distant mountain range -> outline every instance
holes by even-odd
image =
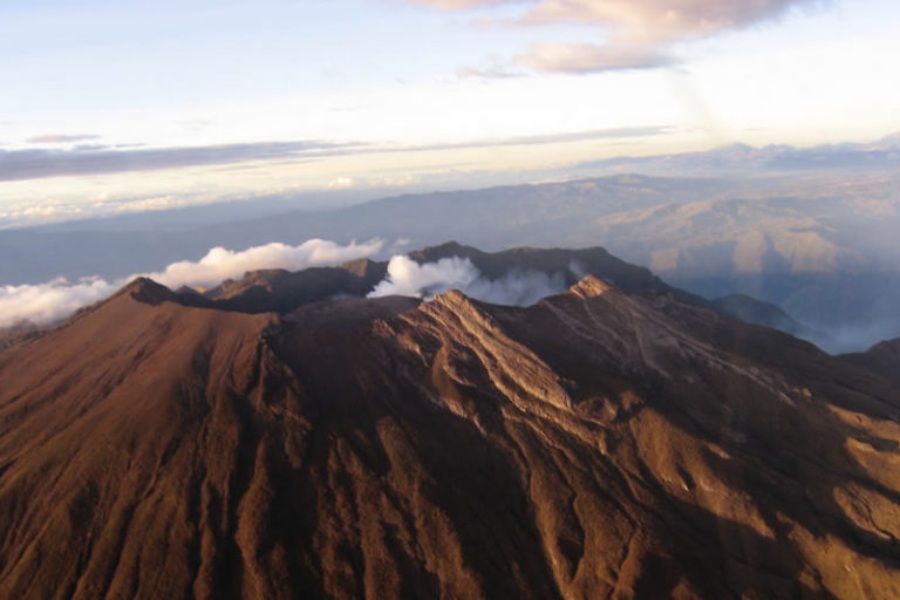
[[[705,151],[641,157],[620,157],[583,163],[580,168],[603,169],[654,174],[732,175],[737,174],[746,175],[755,171],[773,171],[846,170],[895,168],[900,166],[900,133],[885,136],[874,142],[829,144],[803,148],[780,144],[758,147],[738,143]]]
[[[581,272],[570,288],[525,308],[476,301],[457,291],[440,293],[430,301],[393,296],[365,298],[385,267],[367,260],[307,272],[259,271],[207,291],[170,290],[144,278],[53,329],[16,340],[0,351],[0,596],[11,598],[294,598],[587,598],[612,596],[646,598],[895,598],[900,596],[900,481],[897,477],[900,411],[896,341],[873,349],[870,356],[833,357],[782,332],[725,318],[699,298],[671,288],[651,273],[597,249],[578,252],[519,250],[491,254],[452,243],[410,253],[420,263],[464,256],[492,279],[530,272]]]
[[[631,262],[649,267],[669,283],[711,299],[741,293],[779,306],[803,325],[831,336],[833,351],[860,349],[886,338],[900,335],[900,246],[895,237],[900,228],[900,170],[892,164],[900,152],[895,135],[873,144],[846,144],[805,149],[775,146],[758,149],[740,145],[702,153],[618,160],[623,171],[663,172],[653,166],[664,164],[679,177],[624,174],[581,180],[391,197],[330,211],[296,211],[257,219],[243,218],[201,227],[202,215],[195,211],[181,224],[176,210],[166,219],[157,215],[144,230],[135,217],[31,229],[0,231],[0,283],[9,284],[45,282],[61,275],[73,279],[86,276],[120,277],[133,273],[156,271],[175,261],[200,259],[214,245],[238,250],[275,241],[296,244],[318,237],[342,243],[379,237],[387,241],[385,254],[453,239],[490,250],[519,246],[578,248],[600,245]],[[847,168],[810,168],[835,163]]]

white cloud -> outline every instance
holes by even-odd
[[[586,73],[607,70],[654,68],[673,62],[663,52],[667,46],[677,42],[706,37],[725,31],[744,28],[782,16],[793,8],[826,4],[831,0],[412,0],[417,4],[444,10],[467,10],[505,4],[522,6],[524,11],[518,23],[526,25],[575,24],[597,27],[603,37],[598,44],[536,44],[527,54],[516,59],[518,64],[542,71]]]
[[[545,297],[565,291],[567,287],[565,277],[561,272],[551,275],[535,271],[528,271],[520,273],[512,273],[494,281],[480,277],[463,291],[472,298],[492,303],[515,306],[528,306],[534,304]]]
[[[616,35],[627,39],[656,42],[705,36],[726,30],[744,27],[782,15],[792,8],[824,3],[828,0],[411,0],[417,4],[444,10],[466,10],[501,5],[521,5],[526,9],[520,23],[533,25],[559,23],[570,23],[592,25],[613,29]]]
[[[389,261],[387,276],[368,296],[377,297],[392,295],[427,297],[453,289],[464,289],[473,283],[481,275],[469,260],[456,257],[442,259],[436,262],[420,264],[405,256],[395,256]]]
[[[313,239],[296,246],[274,243],[237,252],[220,247],[213,248],[200,261],[181,261],[170,265],[159,273],[137,274],[111,282],[98,277],[85,279],[72,283],[62,278],[36,285],[0,286],[0,327],[7,327],[28,321],[40,325],[51,323],[66,317],[83,307],[107,298],[133,278],[143,275],[174,289],[186,285],[214,285],[228,278],[241,277],[245,272],[266,268],[281,268],[289,270],[301,270],[309,267],[333,265],[359,258],[370,256],[382,249],[383,241],[377,240],[344,246],[329,241]]]
[[[571,73],[587,73],[603,71],[628,70],[660,67],[673,64],[673,59],[650,48],[639,46],[616,45],[612,46],[599,46],[587,44],[534,43],[527,53],[516,57],[516,62],[537,71]]]
[[[383,242],[379,240],[373,240],[362,244],[352,243],[348,246],[342,246],[326,240],[312,239],[298,246],[290,246],[280,243],[272,243],[238,252],[219,247],[213,248],[197,262],[183,261],[171,264],[162,272],[147,274],[148,277],[173,289],[186,285],[210,285],[219,283],[225,279],[238,277],[249,271],[264,268],[280,268],[290,270],[300,270],[313,266],[326,266],[372,255],[382,248]]]
[[[113,202],[115,211],[119,213],[131,213],[169,210],[182,207],[189,205],[190,201],[186,198],[169,194],[117,203]],[[108,198],[99,200],[98,206],[110,205],[111,201]]]
[[[33,285],[6,286],[0,287],[0,327],[7,327],[29,321],[36,324],[44,324],[53,322],[70,315],[81,308],[110,296],[118,289],[118,284],[108,282],[100,278],[86,279],[73,284],[61,278],[43,284]]]
[[[469,259],[454,257],[441,259],[436,262],[419,264],[406,256],[395,256],[389,261],[387,277],[369,294],[370,298],[394,295],[429,298],[455,288],[472,298],[496,304],[525,306],[533,304],[542,298],[566,290],[565,274],[561,273],[550,275],[534,271],[510,273],[499,279],[493,280],[484,277]]]
[[[821,3],[821,0],[540,0],[531,3],[531,9],[524,18],[525,22],[538,24],[549,23],[578,23],[612,28],[617,37],[637,42],[653,43],[701,37],[727,30],[741,28],[779,16],[793,7]]]

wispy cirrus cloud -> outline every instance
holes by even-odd
[[[540,72],[581,74],[606,71],[635,70],[669,66],[677,62],[674,58],[654,49],[641,46],[610,45],[605,47],[590,44],[542,43],[531,44],[528,52],[515,58],[516,63]]]
[[[339,143],[316,141],[244,143],[198,147],[163,148],[121,148],[98,145],[82,146],[66,149],[16,149],[0,150],[0,181],[24,180],[58,176],[91,175],[136,171],[150,171],[186,167],[228,164],[284,158],[311,159],[360,151],[365,146],[357,143]]]
[[[528,146],[579,142],[595,140],[604,140],[627,139],[658,136],[672,133],[673,129],[667,125],[623,127],[571,132],[564,132],[485,139],[479,139],[449,144],[438,144],[398,149],[400,151],[458,150],[462,149],[519,146]]]
[[[599,43],[537,43],[515,59],[516,63],[540,71],[582,73],[615,70],[656,68],[669,65],[676,60],[667,53],[672,44],[711,36],[725,31],[741,29],[778,18],[795,9],[826,4],[831,0],[410,0],[416,4],[435,9],[457,11],[488,8],[500,5],[520,6],[524,10],[515,24],[531,26],[565,24],[584,25],[596,28],[603,38]]]
[[[524,72],[519,71],[512,69],[507,66],[497,65],[482,68],[469,66],[461,68],[457,71],[457,75],[461,78],[505,79],[511,79],[525,76]]]
[[[49,134],[30,137],[25,142],[29,144],[63,144],[90,141],[101,139],[101,136],[96,134]]]
[[[0,149],[0,181],[16,181],[63,176],[97,175],[130,172],[139,172],[201,166],[234,165],[241,163],[284,160],[297,161],[366,154],[456,150],[495,147],[537,145],[577,142],[598,139],[622,139],[670,134],[671,128],[664,126],[618,128],[572,132],[556,132],[536,135],[481,139],[413,146],[307,141],[234,144],[199,147],[165,148],[150,148],[138,145],[123,146],[79,145],[64,149],[56,148]]]

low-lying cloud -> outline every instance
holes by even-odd
[[[225,279],[238,277],[249,271],[265,268],[278,268],[295,271],[315,266],[327,266],[373,255],[381,249],[383,242],[379,240],[373,240],[362,244],[352,243],[347,246],[342,246],[330,241],[314,239],[297,246],[290,246],[280,243],[272,243],[237,252],[220,247],[213,248],[199,261],[183,261],[171,264],[162,271],[146,275],[150,278],[173,289],[186,285],[208,286],[217,284]]]
[[[74,313],[79,309],[106,298],[113,294],[119,287],[119,283],[112,283],[100,278],[86,278],[72,284],[62,277],[43,284],[31,285],[6,286],[0,287],[0,329],[28,322],[38,325],[51,323]]]
[[[330,241],[313,239],[296,246],[274,243],[237,252],[220,247],[212,248],[200,261],[183,261],[171,264],[159,272],[134,275],[111,282],[99,277],[81,279],[74,283],[60,277],[44,284],[0,286],[0,329],[28,322],[38,325],[49,324],[69,316],[79,309],[109,297],[135,277],[146,276],[173,289],[183,286],[211,286],[229,278],[241,277],[245,272],[266,268],[281,268],[291,270],[300,270],[310,267],[335,265],[347,261],[370,256],[378,252],[384,244],[380,239],[343,246]]]
[[[544,297],[564,291],[567,287],[565,273],[548,274],[536,271],[511,272],[499,279],[487,279],[468,259],[455,257],[441,259],[435,262],[420,264],[406,256],[395,256],[390,260],[386,277],[368,296],[377,297],[395,295],[428,298],[455,288],[472,298],[496,304],[523,306],[534,304]]]

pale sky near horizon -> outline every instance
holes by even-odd
[[[361,186],[387,188],[445,174],[546,168],[619,155],[642,155],[703,149],[731,143],[804,145],[873,140],[900,129],[900,92],[895,63],[900,54],[900,5],[892,0],[348,0],[329,2],[306,0],[141,0],[127,3],[104,0],[6,0],[0,9],[0,213],[50,215],[62,206],[86,206],[129,195],[148,203],[184,193],[220,198],[235,193]]]

